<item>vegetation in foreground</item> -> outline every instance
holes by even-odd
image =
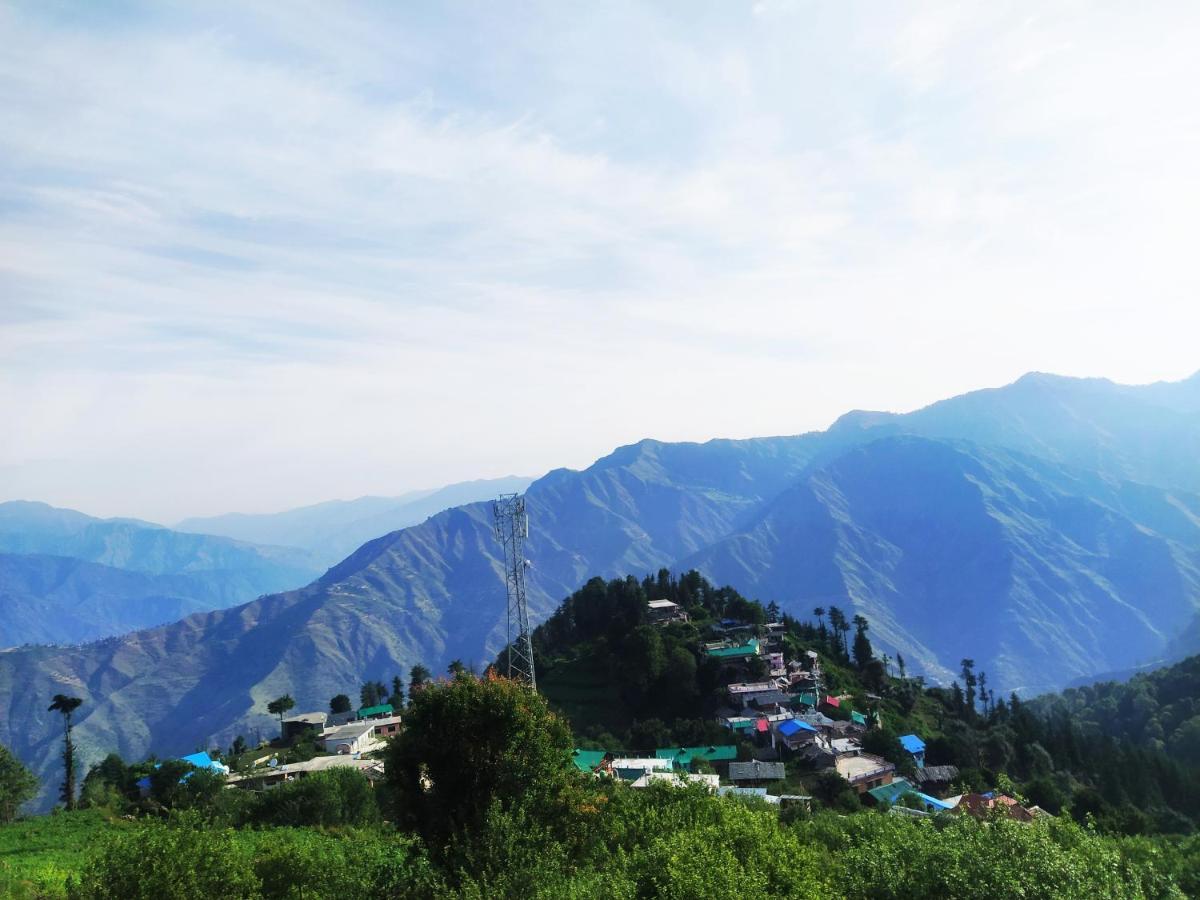
[[[1065,818],[1027,825],[1004,819],[982,822],[966,817],[919,821],[867,812],[855,815],[780,813],[762,803],[712,797],[700,789],[663,786],[641,791],[576,773],[569,762],[572,734],[541,697],[510,681],[462,674],[449,683],[430,686],[413,697],[407,731],[388,748],[388,784],[372,791],[355,772],[322,773],[259,795],[230,790],[178,794],[164,817],[125,822],[98,808],[34,819],[0,829],[7,894],[14,897],[143,898],[423,897],[834,897],[857,898],[976,897],[1179,898],[1200,889],[1200,845],[1197,840],[1107,836]]]

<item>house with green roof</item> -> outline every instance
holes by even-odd
[[[738,754],[737,747],[733,745],[711,745],[708,746],[668,748],[656,749],[655,754],[657,759],[668,759],[672,761],[675,768],[689,770],[695,760],[703,760],[711,763],[730,762],[736,760]]]
[[[607,754],[605,750],[591,750],[575,749],[572,753],[572,762],[581,772],[590,773],[594,772],[601,764],[604,760]]]
[[[357,712],[357,719],[360,720],[376,718],[390,717],[395,713],[392,704],[381,704],[373,706],[360,708]]]
[[[750,638],[741,642],[722,641],[705,645],[705,652],[708,656],[726,660],[747,659],[759,656],[761,645],[758,638]]]

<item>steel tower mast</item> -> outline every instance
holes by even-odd
[[[529,564],[524,552],[524,544],[529,532],[528,517],[523,496],[515,493],[501,495],[493,504],[496,534],[504,549],[507,598],[507,677],[525,681],[536,690],[536,682],[524,574]]]

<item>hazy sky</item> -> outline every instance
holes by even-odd
[[[1138,382],[1185,377],[1200,365],[1200,5],[1110,3],[618,3],[56,3],[37,0],[0,7],[0,497],[165,520],[235,509],[257,511],[472,478],[584,466],[617,445],[648,436],[675,440],[791,433],[824,427],[850,407],[908,409],[1036,369]]]

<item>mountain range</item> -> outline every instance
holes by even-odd
[[[191,612],[228,607],[263,595],[307,584],[323,570],[305,549],[257,545],[217,536],[186,534],[136,519],[102,519],[36,502],[12,501],[0,504],[0,607],[5,612],[0,627],[0,647],[33,642],[67,643],[90,640],[168,621]]]
[[[335,564],[371,539],[421,522],[444,509],[480,500],[501,493],[523,491],[533,479],[509,475],[503,478],[468,481],[435,489],[409,492],[396,497],[367,496],[348,501],[334,500],[275,513],[263,514],[234,513],[210,517],[185,519],[175,526],[176,531],[224,536],[251,543],[291,547],[305,550],[322,569]]]
[[[175,620],[191,613],[233,606],[260,596],[302,587],[371,538],[423,521],[437,511],[504,492],[522,491],[532,479],[512,476],[461,483],[395,497],[365,497],[350,501],[334,501],[272,514],[236,514],[184,521],[174,529],[134,519],[100,519],[75,511],[22,500],[0,504],[0,648],[28,643],[69,644],[93,640]]]
[[[970,656],[996,690],[1035,693],[1082,677],[1182,655],[1200,644],[1200,375],[1179,383],[1132,387],[1102,381],[1032,375],[1004,388],[964,395],[907,415],[854,412],[827,431],[794,436],[696,444],[644,441],[621,448],[582,471],[556,470],[530,484],[525,493],[533,529],[527,547],[531,614],[539,621],[587,578],[695,567],[713,579],[806,619],[817,604],[867,616],[877,650],[905,655],[910,670],[944,682]],[[399,675],[419,661],[438,672],[452,659],[491,660],[504,642],[503,570],[487,503],[469,503],[367,542],[306,587],[78,648],[24,648],[0,652],[0,739],[45,775],[54,770],[57,724],[44,710],[47,697],[63,691],[83,697],[77,736],[86,753],[179,753],[271,727],[264,704],[287,691],[302,709],[323,708],[334,693],[353,692],[362,679]]]

